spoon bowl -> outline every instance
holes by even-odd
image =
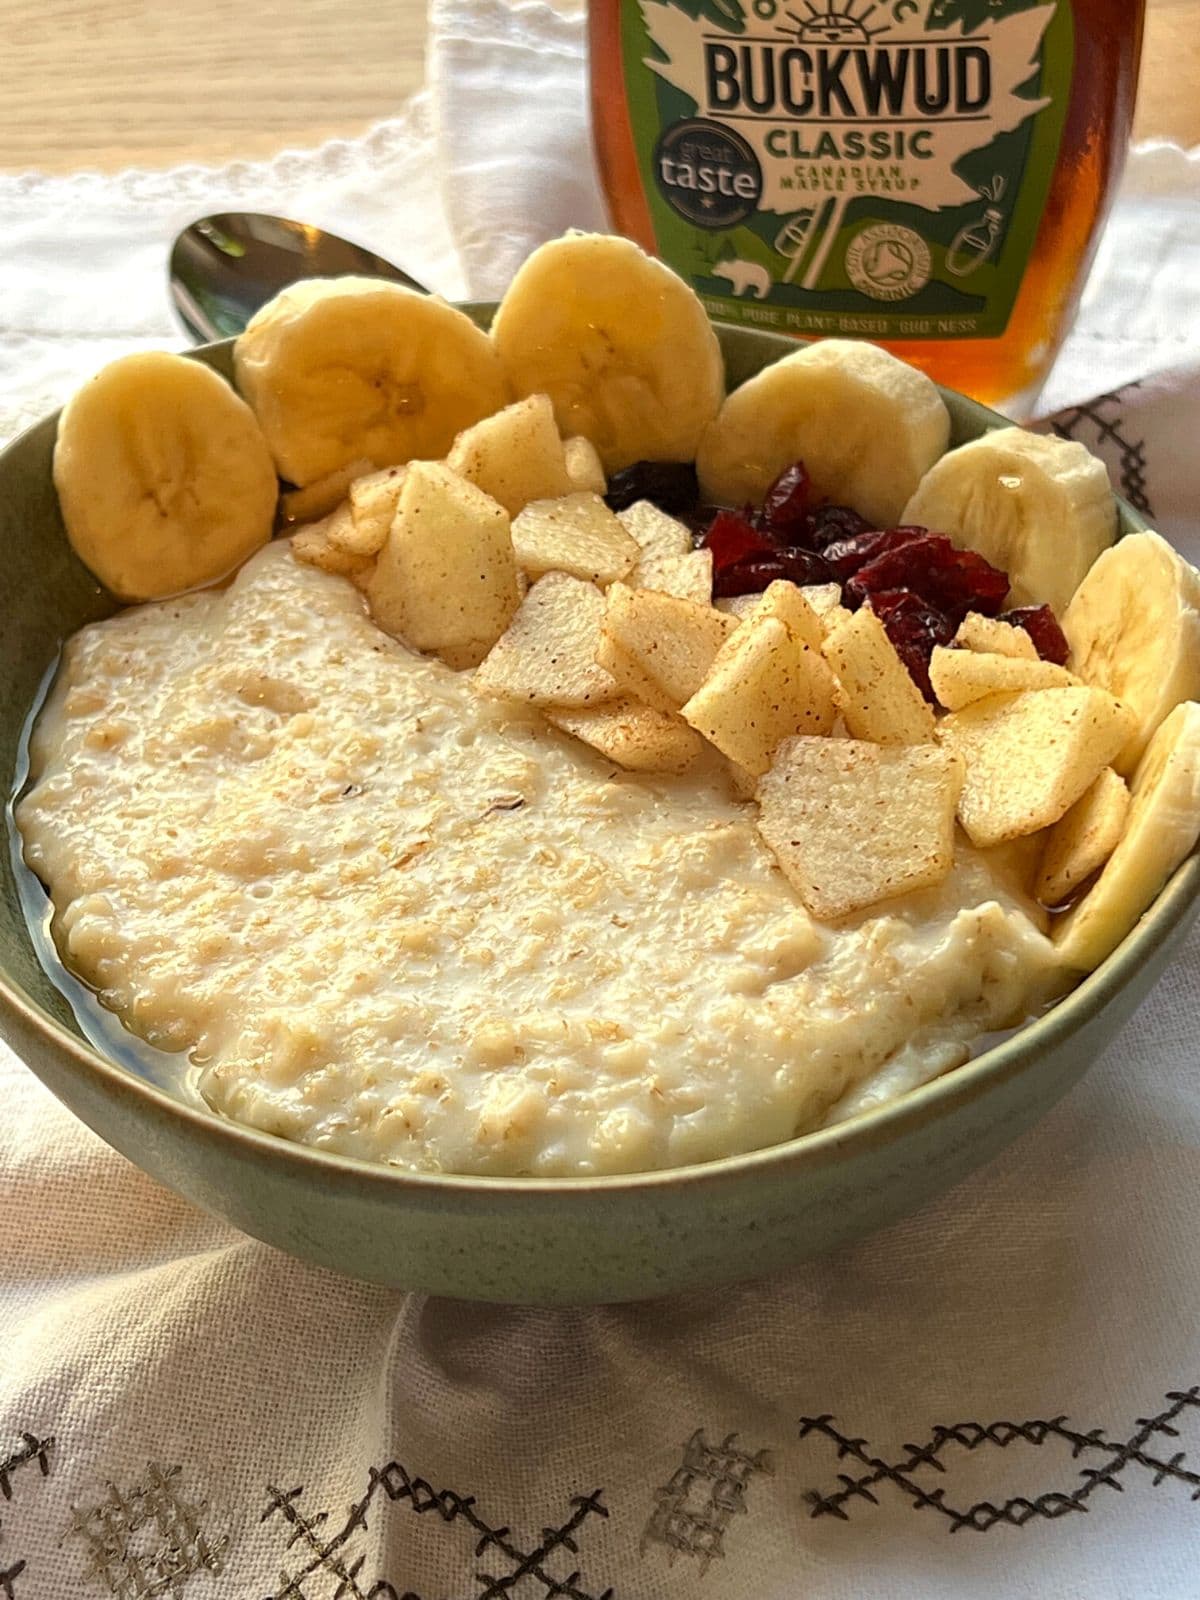
[[[258,310],[291,284],[305,278],[353,275],[384,278],[424,293],[427,287],[379,255],[318,227],[267,214],[242,212],[216,214],[196,220],[178,234],[169,257],[169,292],[175,312],[192,340],[201,343],[238,335]]]

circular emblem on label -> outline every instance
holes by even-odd
[[[734,226],[753,214],[763,191],[762,169],[754,149],[740,134],[714,121],[692,118],[667,127],[658,139],[654,153],[654,171],[658,189],[674,212],[702,228],[717,230]]]
[[[846,271],[853,285],[871,299],[893,302],[911,298],[929,282],[931,275],[931,254],[923,238],[912,229],[896,224],[878,224],[866,228],[853,239],[846,252]]]

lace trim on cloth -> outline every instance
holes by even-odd
[[[506,0],[430,0],[430,33],[438,39],[468,42],[486,49],[497,46],[513,45],[542,54],[561,55],[581,62],[585,59],[579,13],[562,13],[538,0],[509,5]]]
[[[113,175],[86,172],[64,177],[42,175],[0,176],[0,205],[6,218],[6,258],[0,267],[0,444],[39,420],[104,363],[133,349],[185,347],[186,342],[173,319],[165,289],[166,257],[177,228],[207,211],[238,207],[302,215],[370,243],[449,296],[460,296],[465,288],[446,224],[432,158],[435,146],[430,99],[423,92],[409,101],[397,117],[378,124],[358,140],[337,139],[312,150],[287,150],[264,162],[237,161],[224,166],[191,165],[160,171],[131,168]]]
[[[165,169],[127,168],[112,175],[86,170],[64,176],[40,173],[0,174],[0,206],[32,202],[52,206],[101,206],[115,196],[138,204],[195,203],[202,207],[215,191],[227,197],[258,195],[269,186],[291,187],[300,182],[343,177],[401,155],[432,137],[428,96],[422,93],[413,96],[396,116],[375,124],[359,137],[334,139],[314,148],[288,148],[265,160],[211,164],[189,163]]]

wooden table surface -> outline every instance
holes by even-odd
[[[288,145],[310,145],[335,135],[352,136],[395,109],[423,80],[425,0],[0,0],[0,170],[64,172],[85,168],[112,170],[125,165],[164,166],[187,160],[217,163],[239,156],[262,156]],[[1188,146],[1200,141],[1200,0],[1149,0],[1147,40],[1139,98],[1138,137],[1170,137]],[[553,0],[564,11],[578,0]]]

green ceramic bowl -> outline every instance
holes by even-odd
[[[590,1180],[535,1181],[407,1174],[292,1144],[223,1119],[91,1048],[37,958],[21,910],[8,849],[0,852],[0,1033],[57,1096],[104,1139],[161,1182],[236,1227],[299,1257],[364,1279],[454,1296],[513,1302],[583,1302],[637,1298],[768,1273],[868,1233],[911,1211],[993,1157],[1056,1102],[1130,1017],[1180,943],[1197,910],[1200,858],[1185,862],[1144,920],[1107,963],[1046,1016],[951,1074],[851,1122],[758,1152],[667,1172]],[[0,643],[0,772],[11,791],[23,723],[65,635],[115,608],[68,548],[50,476],[56,418],[47,418],[0,454],[0,563],[16,602],[5,607]],[[777,336],[721,328],[731,387],[795,346]],[[1004,418],[948,393],[956,444],[1003,423]],[[228,344],[197,351],[197,357],[229,375]],[[1121,507],[1124,532],[1142,525],[1131,509]]]

